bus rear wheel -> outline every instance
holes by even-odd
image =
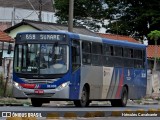
[[[41,107],[43,103],[39,100],[41,99],[35,98],[31,98],[31,100],[32,106],[37,107]]]
[[[121,99],[115,100],[111,100],[111,105],[114,107],[125,107],[127,104],[128,96],[128,92],[126,87],[123,87],[121,97]]]
[[[90,102],[89,101],[89,93],[86,87],[84,85],[81,95],[81,99],[80,100],[76,100],[74,101],[74,105],[77,107],[87,107],[88,106]]]

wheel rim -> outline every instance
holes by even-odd
[[[85,89],[85,87],[82,92],[81,98],[81,102],[82,106],[86,106],[87,102],[87,93]]]
[[[127,102],[127,94],[126,90],[123,94],[123,99],[122,100],[125,105]]]
[[[81,96],[82,103],[85,103],[86,101],[86,92],[84,90],[82,93],[82,98]]]

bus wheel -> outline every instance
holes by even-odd
[[[127,104],[128,96],[128,92],[126,87],[123,87],[122,92],[121,98],[119,102],[121,107],[125,107]]]
[[[32,106],[37,107],[41,107],[43,103],[39,100],[41,99],[34,98],[31,98],[31,100]]]
[[[90,102],[89,101],[89,93],[86,87],[84,85],[81,95],[81,99],[79,100],[74,101],[75,106],[78,107],[84,107],[88,106]]]
[[[128,96],[128,92],[126,88],[127,87],[123,87],[121,97],[121,99],[119,99],[115,100],[117,99],[111,100],[111,105],[114,107],[125,107],[127,104]]]

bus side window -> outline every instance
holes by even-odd
[[[110,55],[113,56],[114,56],[114,51],[113,46],[110,46]]]
[[[130,58],[133,58],[133,49],[130,49],[129,52]]]
[[[98,43],[92,42],[92,61],[91,59],[92,65],[101,66],[102,64],[102,44]]]
[[[83,64],[87,64],[87,65],[91,64],[91,43],[89,42],[84,42],[83,40],[82,45],[82,60]]]

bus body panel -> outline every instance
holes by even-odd
[[[14,86],[13,87],[13,93],[14,97],[19,99],[22,98],[20,99],[29,98],[47,98],[55,100],[58,99],[63,99],[61,100],[66,99],[64,100],[69,99],[69,89],[71,88],[67,87],[64,89],[59,91],[54,89],[42,89],[44,93],[43,94],[39,94],[35,93],[35,90],[42,90],[40,89],[27,89],[23,88],[23,90],[20,90]]]
[[[81,83],[81,92],[83,87],[85,83],[89,84],[90,88],[90,99],[93,100],[95,99],[96,100],[119,99],[120,99],[121,95],[121,91],[123,87],[124,83],[123,84],[124,79],[124,75],[123,70],[124,69],[120,68],[113,69],[113,67],[103,67],[93,66],[89,66],[85,65],[87,66],[82,66]]]
[[[72,100],[78,100],[79,99],[80,87],[80,83],[81,85],[80,80],[81,76],[80,78],[81,72],[80,67],[79,69],[75,71],[71,74],[72,78],[71,77],[70,91],[69,96],[70,94],[69,98]]]
[[[113,73],[110,85],[109,84],[110,88],[109,86],[109,91],[107,95],[107,99],[120,99],[121,97],[121,91],[123,87],[124,76],[123,69],[121,68],[115,68],[113,72]]]
[[[147,83],[146,78],[147,80],[147,75],[145,70],[137,69],[135,69],[134,72],[134,87],[135,85],[134,91],[138,91],[133,93],[135,93],[134,97],[135,95],[136,98],[134,99],[138,99],[143,97],[146,93],[146,87]]]
[[[146,71],[141,69],[126,68],[124,71],[125,75],[124,73],[124,84],[128,85],[129,93],[129,95],[128,93],[130,99],[139,99],[145,96],[146,92],[146,87],[147,83],[146,78],[147,80]]]
[[[146,46],[141,44],[125,42],[124,41],[105,39],[106,38],[95,37],[84,35],[59,31],[60,32],[45,32],[48,33],[52,33],[63,34],[67,35],[67,39],[69,41],[66,43],[69,47],[69,55],[66,57],[69,57],[69,68],[68,72],[64,74],[61,78],[54,78],[53,82],[49,84],[48,83],[40,84],[36,84],[35,88],[28,88],[18,89],[18,88],[14,86],[13,91],[14,97],[19,98],[50,98],[53,100],[59,99],[72,100],[80,100],[81,98],[82,90],[85,84],[89,84],[89,100],[104,100],[121,99],[122,90],[124,86],[127,88],[128,92],[128,98],[131,99],[138,99],[145,96],[146,94],[147,77],[146,72],[147,61],[146,54],[144,56],[145,61],[144,59],[145,64],[144,68],[139,69],[132,67],[128,67],[120,66],[122,67],[110,66],[103,66],[101,65],[97,66],[91,65],[93,64],[87,65],[83,64],[82,59],[83,59],[82,50],[82,43],[83,41],[92,42],[111,45],[116,46],[129,48],[134,49],[138,49],[142,50],[146,52]],[[80,52],[81,62],[80,66],[77,70],[73,71],[72,70],[72,50],[71,52],[72,42],[70,41],[75,40],[75,39],[80,41]],[[24,78],[17,77],[15,73],[13,71],[13,81],[18,83],[21,84],[28,84]],[[45,94],[35,94],[35,90],[43,90]],[[68,86],[62,89],[58,89],[60,88],[58,87],[67,82]],[[44,32],[35,32],[38,33],[46,33]],[[15,43],[18,44],[18,42]],[[48,44],[52,42],[47,43]]]
[[[113,67],[103,67],[103,79],[102,92],[102,99],[108,99],[109,90],[111,82],[113,75]]]
[[[101,92],[102,94],[102,89],[101,89],[103,81],[103,67],[96,66],[92,66],[84,65],[81,68],[81,85],[80,89],[81,87],[80,91],[82,91],[83,87],[86,83],[89,84],[90,88],[90,99],[98,99],[96,98],[100,99],[102,95]],[[80,97],[81,92],[79,95]]]
[[[70,99],[70,89],[69,84],[71,84],[70,78],[70,74],[68,71],[68,74],[64,75],[62,78],[52,79],[52,83],[47,83],[49,84],[43,83],[36,83],[35,80],[37,79],[30,79],[30,83],[26,82],[27,81],[28,81],[28,79],[26,80],[25,78],[21,78],[17,77],[14,73],[13,78],[14,83],[13,88],[13,96],[16,98],[38,98],[36,97],[59,99]],[[60,86],[64,83],[67,83],[68,81],[68,86],[66,86],[63,90]],[[37,90],[43,90],[44,93],[40,94],[34,92]],[[44,79],[43,82],[48,81],[48,79]],[[18,85],[15,85],[15,83],[17,84],[18,82]],[[51,80],[50,78],[49,80]]]

